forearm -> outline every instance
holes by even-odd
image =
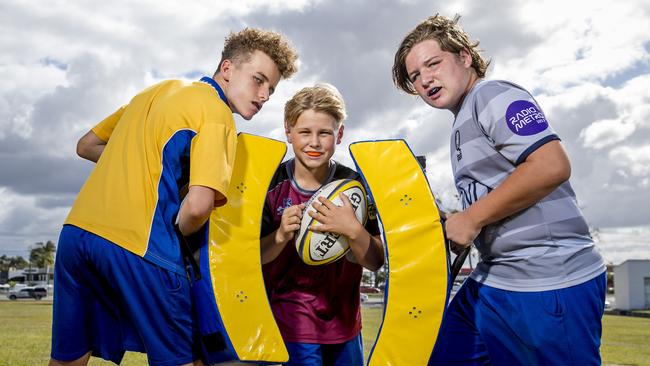
[[[107,142],[101,139],[91,130],[87,133],[78,141],[77,148],[77,152],[78,156],[88,160],[96,163],[99,159],[103,152],[106,146]]]
[[[213,208],[214,199],[215,195],[215,191],[210,188],[201,186],[191,186],[183,204],[179,212],[179,229],[184,236],[188,236],[199,230],[206,222],[209,218]]]
[[[98,145],[87,148],[84,152],[83,155],[79,153],[79,156],[85,159],[96,163],[98,161],[104,150],[106,145]]]
[[[281,238],[280,239],[279,230],[275,230],[274,232],[260,239],[260,243],[261,263],[266,264],[276,259],[285,247],[288,241]]]
[[[539,149],[539,155],[531,155],[532,159],[527,160],[518,166],[509,177],[491,192],[470,206],[465,212],[480,228],[493,223],[529,207],[538,202],[553,191],[570,177],[570,164],[559,143],[550,143]]]
[[[364,227],[359,224],[359,228],[355,231],[357,232],[348,237],[350,242],[350,250],[357,262],[359,264],[371,271],[376,271],[384,264],[384,255],[383,246],[379,237],[370,235]]]
[[[525,171],[517,171],[505,181],[501,185],[469,207],[466,212],[478,226],[483,227],[493,223],[531,206],[553,191],[556,187],[555,185],[541,184],[542,182],[526,179],[523,175],[521,178],[519,173],[525,174]],[[521,186],[528,184],[530,186]]]

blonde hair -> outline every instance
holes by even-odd
[[[337,127],[341,125],[346,117],[346,107],[342,96],[338,90],[331,84],[324,83],[322,84],[317,84],[311,87],[305,87],[295,94],[285,105],[284,115],[285,127],[289,128],[294,126],[300,115],[304,112],[308,110],[325,113],[331,116],[335,119]]]
[[[395,55],[394,64],[392,70],[394,84],[402,90],[410,94],[417,94],[406,69],[405,60],[412,48],[419,43],[426,40],[436,40],[443,51],[459,54],[464,49],[468,51],[472,59],[471,67],[475,70],[479,78],[483,78],[485,75],[490,62],[483,59],[478,48],[479,42],[471,43],[468,35],[458,24],[461,15],[455,15],[453,19],[436,14],[417,25],[412,31],[408,33],[402,41]]]
[[[231,33],[226,38],[220,62],[215,75],[218,74],[224,60],[228,59],[232,61],[236,64],[249,61],[252,54],[256,49],[263,52],[271,58],[278,68],[281,76],[284,80],[290,77],[297,71],[296,61],[298,57],[297,53],[284,37],[280,34],[272,31],[263,30],[255,28],[246,28],[241,31],[236,33]]]

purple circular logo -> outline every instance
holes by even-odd
[[[519,100],[510,104],[506,113],[506,122],[511,131],[516,134],[522,136],[527,136],[536,134],[543,131],[548,127],[548,123],[542,111],[534,104],[528,101],[523,100]]]

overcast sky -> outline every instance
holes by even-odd
[[[252,121],[237,120],[240,130],[284,140],[282,125],[282,108],[287,99],[300,88],[322,80],[337,85],[349,106],[344,139],[334,158],[351,165],[347,145],[355,140],[405,138],[415,153],[427,156],[429,180],[434,193],[448,206],[455,205],[448,146],[452,115],[445,111],[435,111],[416,98],[398,91],[391,82],[392,55],[404,35],[424,18],[437,12],[450,16],[462,14],[461,25],[479,42],[492,62],[487,78],[507,79],[530,89],[570,154],[573,169],[572,182],[590,225],[603,230],[601,249],[610,262],[639,257],[649,258],[650,180],[650,3],[646,0],[612,1],[512,1],[257,1],[50,1],[46,2],[3,0],[0,4],[0,230],[0,254],[26,255],[26,248],[38,241],[57,240],[59,229],[92,164],[75,156],[76,141],[90,128],[145,87],[166,78],[196,79],[214,72],[226,34],[250,26],[268,28],[283,32],[300,52],[300,71],[289,81],[281,82],[275,94]]]

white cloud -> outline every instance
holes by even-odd
[[[647,208],[650,204],[650,35],[647,31],[650,3],[638,0],[615,3],[603,0],[568,2],[564,0],[532,1],[497,0],[488,2],[465,0],[437,4],[422,0],[394,2],[292,1],[255,1],[215,2],[211,0],[155,2],[151,0],[134,2],[52,1],[46,6],[36,2],[9,0],[0,3],[0,144],[0,243],[28,243],[55,238],[73,196],[92,166],[74,156],[75,141],[92,126],[151,83],[168,78],[191,79],[200,74],[213,74],[225,35],[246,26],[271,28],[287,34],[301,54],[300,72],[289,81],[283,81],[260,114],[251,121],[236,120],[243,131],[285,140],[282,126],[284,102],[300,88],[321,81],[331,82],[343,92],[349,111],[343,143],[338,148],[334,158],[351,166],[348,146],[352,141],[404,138],[415,154],[427,156],[427,176],[435,194],[448,206],[453,206],[455,193],[449,160],[449,131],[454,118],[450,113],[433,109],[395,89],[390,74],[395,48],[405,34],[428,15],[462,13],[461,24],[474,39],[478,39],[493,63],[488,77],[508,79],[532,91],[571,156],[573,171],[572,182],[587,218],[595,227],[650,224]]]
[[[650,174],[650,144],[646,145],[633,147],[625,146],[621,146],[614,149],[610,152],[609,157],[618,165],[625,168],[635,177],[642,177],[647,178]]]
[[[608,228],[597,230],[594,234],[594,238],[596,243],[596,247],[600,252],[608,263],[618,265],[629,259],[650,259],[650,253],[647,248],[650,243],[650,226],[634,226],[623,228]]]
[[[588,148],[599,149],[621,142],[632,134],[635,130],[634,124],[616,119],[609,119],[595,122],[581,132],[580,136],[583,140],[583,146]]]

